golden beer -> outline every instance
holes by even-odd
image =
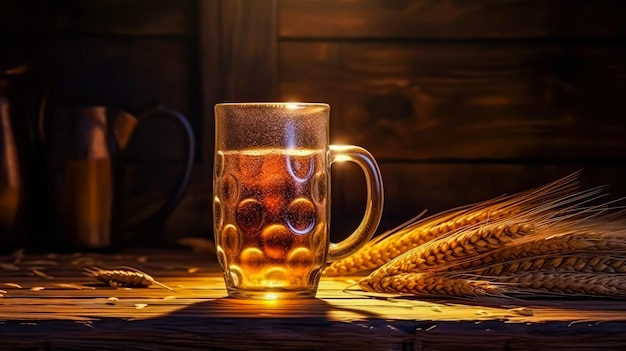
[[[325,261],[328,242],[327,219],[328,176],[325,150],[313,150],[260,149],[256,150],[226,151],[217,153],[216,197],[215,202],[216,241],[219,261],[225,272],[225,277],[233,287],[248,290],[271,291],[304,291],[310,294],[309,288],[315,290]]]

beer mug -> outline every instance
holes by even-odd
[[[283,299],[315,297],[321,274],[326,263],[346,257],[362,247],[373,235],[381,218],[383,203],[383,188],[379,168],[373,156],[363,148],[351,145],[329,145],[329,105],[322,103],[222,103],[215,106],[215,122],[216,130],[213,187],[214,191],[213,211],[215,236],[218,260],[223,270],[228,296],[238,298]],[[330,213],[330,164],[339,161],[350,161],[359,165],[365,174],[367,193],[365,215],[356,230],[339,243],[331,243],[329,237]]]

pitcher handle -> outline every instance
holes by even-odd
[[[165,117],[169,118],[181,126],[185,134],[187,154],[184,171],[175,191],[163,205],[159,210],[139,223],[134,224],[134,226],[139,226],[154,220],[159,217],[168,215],[180,202],[188,185],[189,179],[191,175],[195,153],[195,139],[192,128],[188,121],[180,112],[160,106],[141,114],[137,118],[138,125],[153,117]],[[131,140],[134,138],[131,135]],[[131,149],[130,144],[128,149]]]
[[[367,202],[364,216],[361,222],[354,232],[341,242],[337,243],[330,243],[327,262],[338,260],[348,256],[355,252],[369,241],[377,228],[381,219],[384,199],[382,179],[378,165],[372,155],[366,150],[360,147],[351,145],[329,145],[329,156],[330,164],[335,162],[348,161],[356,163],[364,171],[367,190]]]

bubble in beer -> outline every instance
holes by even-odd
[[[269,191],[269,193],[264,195],[263,200],[264,208],[269,216],[277,220],[279,216],[280,217],[284,207],[286,204],[285,198],[282,193],[276,193]]]
[[[283,287],[291,285],[289,281],[289,276],[284,268],[280,267],[272,267],[266,271],[264,278],[264,285],[268,287]]]
[[[314,256],[312,252],[308,248],[302,247],[298,247],[293,250],[288,254],[287,261],[287,265],[289,269],[295,273],[300,274],[306,273],[307,271],[311,269],[314,263]]]
[[[222,202],[226,204],[232,204],[237,201],[239,194],[238,196],[239,189],[239,185],[236,177],[231,174],[227,174],[218,181],[218,193]]]
[[[225,164],[224,159],[225,155],[224,155],[223,151],[218,151],[216,152],[215,163],[215,176],[218,177],[222,177],[224,169]]]
[[[235,226],[231,224],[227,224],[222,230],[219,236],[219,244],[223,249],[229,256],[235,255],[239,251],[241,243],[239,232]]]
[[[326,185],[328,180],[325,173],[317,173],[311,182],[311,195],[313,200],[319,205],[324,206],[326,202],[327,196],[327,187]]]
[[[266,259],[264,254],[259,248],[253,247],[248,247],[241,252],[240,259],[240,263],[242,268],[247,271],[252,272],[257,272],[261,270],[265,264]]]
[[[309,155],[306,156],[302,155],[292,154],[287,155],[287,169],[289,173],[293,179],[299,182],[304,182],[310,179],[313,174],[314,170],[314,159]]]
[[[264,162],[263,156],[257,154],[249,153],[242,153],[238,159],[239,163],[239,170],[245,179],[258,177],[262,170]]]
[[[217,231],[221,230],[221,229],[223,225],[224,215],[224,211],[219,198],[218,197],[214,197],[214,202],[213,206],[214,218],[215,228]]]
[[[236,211],[236,220],[242,230],[246,232],[257,230],[261,226],[263,218],[263,211],[262,204],[255,199],[250,198],[242,201],[238,204]]]
[[[280,224],[271,224],[264,228],[261,233],[261,238],[264,252],[270,257],[276,259],[283,259],[286,255],[293,245],[294,237],[288,228]]]
[[[288,206],[286,210],[286,222],[290,229],[295,233],[300,235],[309,233],[315,224],[316,217],[316,213],[314,205],[308,198],[301,197],[292,201]]]

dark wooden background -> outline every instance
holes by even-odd
[[[332,142],[363,145],[377,158],[383,174],[386,200],[380,231],[388,229],[426,209],[431,213],[540,185],[582,169],[582,187],[607,185],[612,197],[626,196],[626,107],[626,2],[619,0],[483,0],[475,1],[453,0],[260,0],[92,0],[32,1],[1,0],[0,5],[0,38],[6,38],[5,57],[24,57],[39,64],[50,86],[52,100],[62,104],[101,104],[122,106],[136,115],[160,103],[180,111],[189,119],[198,137],[197,156],[189,188],[182,202],[162,224],[136,234],[150,242],[190,236],[212,236],[211,193],[213,135],[213,104],[223,101],[246,101],[295,100],[330,103]],[[125,208],[127,221],[136,221],[154,209],[168,194],[181,167],[177,152],[169,152],[166,159],[155,158],[155,150],[176,150],[178,136],[165,134],[169,127],[155,124],[128,167]],[[364,181],[355,166],[333,166],[333,237],[337,240],[358,223],[364,207]]]

